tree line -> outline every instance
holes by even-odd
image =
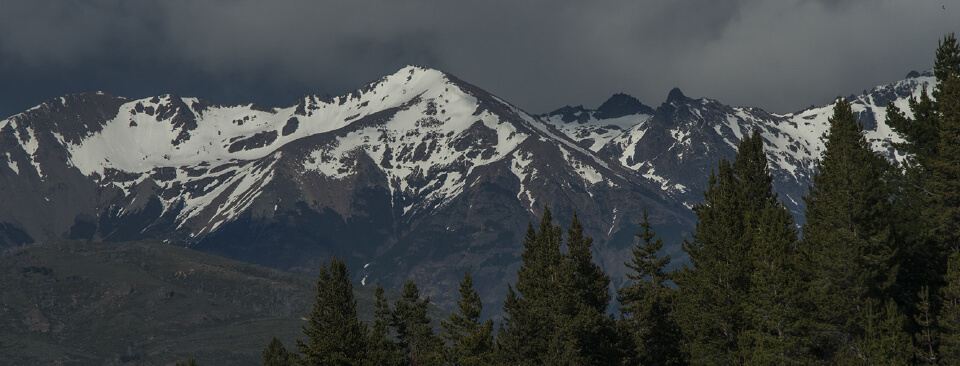
[[[806,200],[806,223],[799,228],[772,188],[772,180],[759,129],[743,139],[733,160],[722,159],[710,179],[704,202],[693,207],[698,220],[695,232],[681,244],[691,263],[669,273],[665,269],[671,258],[660,254],[662,246],[645,212],[628,267],[628,285],[616,291],[617,311],[611,311],[610,277],[592,260],[592,238],[585,235],[576,213],[566,229],[554,224],[551,212],[546,208],[538,225],[528,225],[517,283],[508,286],[503,319],[494,335],[494,321],[480,319],[482,305],[468,272],[460,284],[458,310],[441,323],[442,332],[436,335],[426,314],[428,302],[411,279],[403,285],[401,299],[390,305],[377,284],[375,321],[369,326],[358,318],[347,266],[338,258],[320,268],[315,305],[294,350],[287,350],[276,337],[263,352],[264,365],[475,365],[498,364],[537,365],[836,365],[960,364],[960,48],[952,33],[941,40],[935,56],[936,87],[909,101],[910,116],[889,103],[886,121],[904,140],[895,146],[908,157],[894,164],[871,150],[849,101],[838,98],[825,139],[825,148]]]

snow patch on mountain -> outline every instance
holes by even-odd
[[[522,152],[518,150],[511,154],[513,158],[510,167],[511,171],[520,181],[520,189],[517,194],[517,199],[521,202],[528,202],[528,207],[532,207],[536,199],[531,193],[527,186],[537,175],[537,169],[531,166],[533,160],[530,152]]]

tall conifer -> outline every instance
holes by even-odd
[[[954,252],[949,256],[948,270],[945,277],[946,285],[941,289],[942,299],[942,308],[938,320],[941,331],[941,342],[939,346],[939,360],[941,364],[960,364],[960,252]]]
[[[941,338],[940,353],[941,362],[950,363],[960,363],[960,45],[954,35],[950,34],[941,41],[938,48],[934,71],[938,83],[933,92],[935,110],[939,118],[939,129],[938,154],[930,163],[931,174],[929,215],[933,220],[933,236],[941,239],[940,254],[947,259],[943,280],[944,286],[941,290],[942,306],[938,320],[942,334]]]
[[[888,167],[884,159],[871,151],[862,134],[862,126],[853,114],[849,102],[841,98],[837,101],[825,144],[827,149],[818,164],[818,171],[814,176],[814,182],[806,199],[806,224],[803,231],[802,246],[810,289],[810,298],[816,300],[820,339],[819,350],[822,357],[846,357],[852,354],[862,354],[857,345],[860,338],[864,337],[870,314],[881,311],[870,307],[881,306],[891,294],[891,286],[897,278],[898,268],[895,261],[896,247],[893,234],[892,209],[888,193],[883,180]]]
[[[553,359],[561,359],[563,354],[557,354],[568,350],[551,347],[558,335],[558,321],[562,313],[560,309],[571,303],[570,298],[563,298],[563,281],[569,278],[562,272],[563,256],[560,250],[562,235],[561,227],[552,225],[552,212],[546,207],[537,231],[530,223],[523,243],[522,262],[515,287],[510,287],[504,306],[505,315],[503,329],[500,333],[500,353],[505,362],[529,362],[543,364]]]
[[[385,296],[383,287],[378,282],[375,289],[374,314],[374,324],[368,340],[368,349],[367,354],[368,360],[368,364],[376,365],[389,366],[402,365],[405,357],[401,352],[397,344],[390,337],[390,326],[392,322],[392,312]]]
[[[304,365],[360,365],[364,360],[366,348],[367,327],[357,316],[353,287],[349,279],[349,272],[343,260],[335,258],[330,262],[329,267],[324,263],[319,272],[314,306],[307,324],[301,327],[307,340],[296,339],[298,351],[302,355],[300,362]]]
[[[929,97],[925,89],[919,99],[910,100],[910,117],[889,104],[887,122],[904,138],[905,143],[896,146],[909,154],[901,188],[906,198],[897,201],[906,230],[901,234],[909,245],[903,261],[908,284],[906,289],[926,296],[916,300],[914,319],[919,330],[915,337],[923,347],[918,352],[926,360],[938,359],[935,350],[956,354],[960,352],[948,345],[949,339],[960,331],[960,319],[946,309],[956,303],[951,298],[951,289],[960,286],[949,282],[951,278],[949,260],[960,251],[960,46],[952,33],[942,39],[937,50],[934,71],[937,83]],[[938,358],[942,361],[950,357],[945,354]],[[945,344],[936,345],[941,339]]]
[[[562,317],[559,327],[562,336],[555,338],[554,347],[568,348],[574,352],[572,359],[581,360],[581,364],[610,364],[618,362],[620,358],[616,344],[616,332],[613,318],[606,314],[610,299],[610,277],[592,260],[592,237],[585,236],[583,226],[579,219],[578,215],[575,211],[567,234],[566,243],[567,253],[564,257],[563,272],[569,278],[563,282],[564,287],[562,293],[569,303],[563,310]]]
[[[630,338],[622,343],[628,345],[631,349],[624,349],[629,364],[652,365],[683,365],[687,362],[681,348],[682,334],[676,319],[675,308],[676,291],[667,284],[670,278],[664,267],[670,262],[670,255],[657,256],[663,245],[662,239],[653,240],[656,235],[650,223],[645,209],[640,224],[641,232],[635,235],[641,240],[632,248],[633,259],[625,264],[631,271],[626,274],[630,282],[628,286],[618,290],[621,316],[620,320],[621,338]]]
[[[264,366],[288,366],[296,364],[296,355],[285,348],[280,340],[275,337],[274,336],[268,346],[262,352],[262,361]]]
[[[748,350],[745,357],[749,364],[803,365],[811,362],[810,346],[810,304],[804,300],[805,288],[798,266],[797,233],[792,216],[782,203],[777,202],[768,205],[762,209],[750,254],[754,267],[750,280],[750,292],[745,305],[750,325],[747,335]]]
[[[689,255],[691,267],[685,266],[676,277],[680,305],[678,309],[687,349],[691,363],[702,364],[714,362],[718,364],[739,364],[743,361],[738,343],[745,327],[745,322],[742,301],[746,296],[750,269],[743,241],[744,225],[742,218],[739,186],[729,161],[723,158],[717,173],[711,175],[708,189],[704,194],[706,202],[693,207],[699,219],[691,241],[684,241],[683,248]]]
[[[401,288],[402,298],[396,302],[392,319],[400,347],[406,355],[409,365],[416,366],[438,365],[443,364],[441,342],[434,333],[427,315],[427,311],[430,300],[426,298],[421,299],[419,288],[412,279],[408,279]]]
[[[473,289],[472,278],[469,273],[465,271],[464,278],[459,287],[460,298],[458,305],[459,313],[451,313],[448,321],[440,322],[445,332],[441,335],[448,343],[449,347],[446,358],[449,363],[455,365],[484,365],[492,363],[493,341],[492,335],[493,327],[493,321],[489,320],[481,324],[480,319],[482,308],[482,303],[478,293]]]
[[[561,251],[563,236],[561,227],[553,224],[551,210],[545,209],[538,231],[530,225],[524,241],[523,261],[515,287],[510,287],[504,306],[505,315],[498,338],[498,351],[501,363],[546,364],[607,364],[620,362],[613,319],[605,313],[610,298],[608,292],[609,278],[592,260],[592,238],[584,236],[582,226],[575,214],[567,238],[567,254]]]
[[[932,93],[935,100],[934,109],[939,118],[937,149],[937,153],[930,163],[931,179],[930,177],[931,203],[928,208],[934,223],[934,236],[944,239],[943,249],[949,251],[960,251],[960,45],[952,33],[943,39],[938,48],[934,71],[938,83]]]
[[[692,363],[751,364],[778,364],[805,363],[809,356],[803,319],[806,309],[795,294],[802,293],[802,284],[797,267],[796,234],[791,216],[773,192],[772,181],[763,147],[763,138],[758,128],[741,141],[734,163],[722,159],[716,173],[711,176],[709,189],[704,193],[706,202],[693,207],[699,219],[692,241],[684,242],[684,250],[689,254],[692,267],[685,267],[676,277],[680,305],[678,311]]]

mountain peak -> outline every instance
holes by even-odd
[[[678,87],[674,87],[669,93],[667,98],[667,102],[678,101],[682,101],[688,99],[682,92]]]
[[[606,100],[596,111],[594,117],[598,119],[606,119],[622,117],[627,115],[644,114],[652,114],[654,109],[643,104],[636,98],[627,94],[621,93],[616,93]]]

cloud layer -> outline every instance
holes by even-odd
[[[928,0],[854,0],[584,1],[322,1],[310,0],[162,1],[86,0],[82,1],[11,1],[0,5],[0,114],[8,115],[66,93],[98,89],[135,98],[169,92],[227,103],[252,102],[285,105],[303,93],[344,93],[410,63],[439,68],[486,89],[532,112],[545,112],[569,103],[595,107],[615,91],[629,93],[652,105],[658,105],[672,87],[678,86],[688,95],[714,98],[730,104],[754,106],[785,113],[902,78],[910,70],[931,68],[937,42],[945,33],[957,31],[960,5]]]

